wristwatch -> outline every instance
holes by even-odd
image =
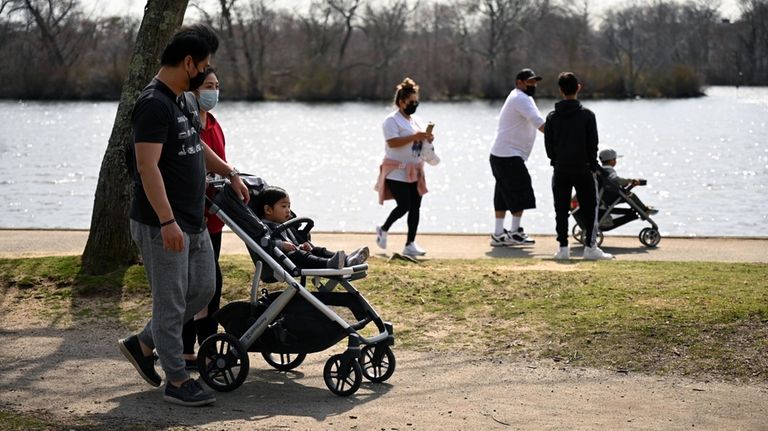
[[[232,179],[236,176],[240,176],[240,172],[237,168],[233,167],[231,171],[227,174],[227,178]]]

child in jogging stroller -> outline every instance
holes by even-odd
[[[323,375],[326,385],[335,394],[348,397],[359,389],[363,377],[375,383],[386,381],[394,372],[396,363],[391,347],[394,343],[393,326],[383,320],[351,282],[365,277],[368,267],[366,263],[340,268],[322,267],[311,269],[297,267],[276,244],[275,238],[287,238],[282,234],[289,233],[300,244],[309,241],[313,221],[306,218],[294,218],[271,229],[254,214],[253,206],[260,204],[259,194],[267,187],[261,179],[250,176],[242,176],[252,196],[249,206],[244,205],[225,180],[211,183],[216,192],[212,199],[210,212],[217,215],[246,244],[256,268],[249,301],[233,301],[214,314],[213,319],[224,328],[225,332],[212,335],[200,346],[197,363],[201,378],[212,388],[219,391],[232,391],[244,382],[249,369],[249,352],[260,352],[267,363],[279,370],[285,371],[293,369],[302,363],[307,354],[327,349],[346,337],[348,341],[346,352],[331,356],[325,364]],[[290,288],[274,292],[259,289],[259,282],[282,281]],[[365,337],[359,332],[372,321],[379,332],[376,336]],[[347,309],[357,322],[348,323],[334,309]],[[306,286],[307,277],[311,277],[317,292],[310,292]],[[343,292],[333,292],[339,286]]]
[[[599,188],[598,192],[599,204],[598,213],[597,246],[601,245],[604,238],[603,232],[611,230],[640,218],[648,222],[651,226],[642,229],[637,237],[644,246],[656,247],[662,239],[657,225],[650,216],[658,213],[657,209],[647,206],[631,191],[634,187],[647,185],[647,181],[643,179],[628,179],[618,176],[614,168],[617,158],[621,157],[612,149],[604,149],[599,154],[599,158],[603,166],[598,168],[597,177]],[[572,231],[573,237],[582,244],[585,221],[579,211],[577,196],[571,201],[571,214],[577,222]]]

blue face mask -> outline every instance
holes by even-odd
[[[200,107],[200,109],[207,112],[212,110],[217,104],[219,95],[219,90],[214,90],[200,90],[198,100]]]

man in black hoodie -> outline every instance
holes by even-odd
[[[552,184],[556,221],[557,240],[560,247],[554,259],[565,260],[570,258],[568,243],[568,225],[571,191],[575,188],[584,220],[588,221],[584,229],[584,259],[591,260],[613,259],[612,255],[604,252],[596,246],[597,185],[595,176],[598,166],[597,158],[598,136],[595,116],[593,112],[583,107],[576,97],[582,86],[572,72],[563,72],[558,77],[558,83],[563,100],[556,103],[554,111],[550,112],[546,120],[544,133],[546,153],[554,169]]]

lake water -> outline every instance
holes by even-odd
[[[623,155],[616,170],[624,176],[648,178],[648,186],[636,189],[645,202],[661,210],[655,218],[663,235],[768,236],[768,88],[736,88],[712,87],[703,98],[678,100],[588,101],[584,104],[597,114],[601,148],[611,146]],[[394,203],[379,206],[373,187],[383,153],[381,122],[390,109],[387,103],[310,104],[287,102],[248,103],[223,101],[214,111],[224,126],[229,158],[240,170],[262,176],[268,183],[285,187],[290,192],[295,212],[316,219],[316,229],[326,231],[373,231],[374,226],[383,222]],[[88,228],[100,165],[115,116],[117,102],[79,102],[49,103],[0,101],[0,115],[5,121],[0,140],[0,228]],[[502,102],[426,103],[421,104],[418,115],[435,123],[436,149],[443,162],[438,167],[427,166],[428,193],[423,202],[420,232],[483,233],[491,231],[493,182],[487,157]],[[523,224],[530,233],[554,233],[554,215],[550,186],[551,172],[540,133],[528,163],[534,183],[538,208],[525,213]],[[645,225],[637,221],[611,232],[634,235]],[[555,100],[538,100],[540,110],[545,114],[553,108]],[[393,231],[405,231],[404,218],[393,226]]]

